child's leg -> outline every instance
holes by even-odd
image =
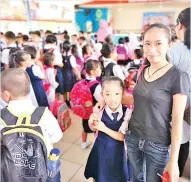
[[[87,140],[87,134],[84,130],[83,128],[82,133],[82,141],[84,144]]]
[[[89,132],[88,120],[84,119],[83,118],[82,123],[83,129],[81,137],[81,148],[84,149],[88,147],[90,145],[91,145],[92,142],[88,142],[87,140],[87,136]]]
[[[67,92],[64,92],[64,99],[66,102],[67,98]]]

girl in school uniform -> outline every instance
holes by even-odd
[[[57,83],[55,79],[56,77],[56,71],[54,67],[54,65],[55,57],[53,53],[46,53],[44,56],[44,61],[45,67],[44,65],[46,78],[45,88],[48,100],[49,105],[53,102],[55,101],[55,91],[59,84]]]
[[[101,66],[99,62],[100,61],[90,59],[90,60],[87,61],[85,65],[86,75],[86,79],[84,79],[88,82],[95,82],[90,88],[91,93],[93,98],[93,104],[95,105],[98,101],[102,100],[101,91],[101,86],[99,82],[97,80],[96,82],[96,77],[99,77],[101,74]],[[82,137],[81,148],[84,149],[91,145],[91,144],[92,143],[87,141],[87,137],[88,133],[92,133],[93,131],[89,128],[88,121],[87,119],[83,119],[82,122],[83,128],[82,133]]]
[[[61,98],[64,93],[64,80],[62,70],[63,64],[62,60],[62,56],[57,46],[57,39],[55,35],[48,35],[46,38],[45,42],[46,42],[45,46],[44,47],[44,51],[43,51],[44,53],[51,52],[55,55],[55,61],[54,65],[55,63],[56,73],[56,80],[59,84],[57,88],[56,89],[56,96],[57,98]]]
[[[87,44],[88,45],[83,46],[82,50],[83,58],[84,58],[84,62],[88,62],[86,61],[92,56],[93,50],[91,46]]]
[[[124,138],[128,120],[130,119],[131,114],[131,110],[129,110],[125,107],[121,105],[123,93],[125,89],[123,82],[117,77],[107,77],[102,84],[102,92],[103,98],[106,104],[103,110],[98,114],[93,114],[90,116],[89,123],[90,128],[94,131],[98,131],[98,135],[95,142],[88,159],[85,170],[85,175],[86,179],[91,177],[97,182],[127,182],[129,177],[124,142]]]
[[[31,66],[31,57],[29,53],[25,51],[20,50],[18,51],[17,51],[9,56],[9,68],[20,68],[26,71],[27,68]],[[29,97],[32,102],[34,106],[38,107],[39,106],[33,89],[32,84],[30,84],[30,92]]]
[[[67,40],[65,41],[64,42],[62,46],[64,51],[64,53],[62,55],[63,62],[64,66],[63,68],[64,86],[64,101],[65,99],[66,103],[69,103],[70,99],[70,96],[69,96],[72,89],[77,80],[79,80],[81,79],[80,72],[79,73],[75,57],[72,55],[71,54],[71,45],[69,41]]]

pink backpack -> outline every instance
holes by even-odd
[[[128,60],[129,57],[126,49],[125,46],[122,46],[118,45],[117,48],[118,60],[124,60],[124,61]]]
[[[79,72],[80,71],[81,72],[84,66],[84,64],[82,60],[78,57],[74,57],[76,58],[77,67]]]
[[[55,100],[50,106],[50,110],[52,113],[57,119],[59,124],[62,131],[65,131],[71,124],[71,119],[68,106],[67,106],[65,102],[61,100]]]
[[[74,85],[74,86],[71,92],[71,109],[73,112],[75,114],[79,116],[84,119],[89,119],[90,116],[93,112],[93,107],[94,107],[92,94],[90,90],[90,89],[94,84],[99,83],[97,80],[89,82],[85,81],[87,80],[82,80],[78,82]]]

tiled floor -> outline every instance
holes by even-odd
[[[84,150],[83,151],[80,147],[80,140],[82,127],[81,124],[81,120],[80,118],[76,116],[71,114],[72,120],[72,125],[64,132],[62,140],[53,147],[55,147],[59,148],[61,152],[61,174],[62,178],[61,182],[90,182],[94,181],[92,179],[86,180],[84,177],[84,171],[87,159],[89,154],[91,150],[92,145],[88,148]],[[92,141],[93,144],[95,138],[94,138],[93,134],[92,134],[88,136],[88,140]],[[189,182],[189,180],[181,178],[179,182]]]

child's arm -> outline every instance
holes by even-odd
[[[97,131],[101,131],[105,133],[116,140],[123,141],[124,141],[124,134],[118,131],[114,131],[107,127],[105,125],[101,120],[96,120],[98,121],[94,121],[93,126],[92,125],[93,129],[99,130]]]
[[[41,62],[38,60],[34,63],[39,66],[43,74],[45,75],[44,67],[43,66],[42,62]]]
[[[45,78],[45,74],[43,73],[38,65],[34,65],[32,68],[32,71],[34,75],[41,79],[44,79]]]
[[[56,82],[55,77],[54,69],[52,68],[48,68],[46,71],[47,75],[46,73],[47,80],[50,84],[52,87],[56,89],[57,88],[59,84]]]

